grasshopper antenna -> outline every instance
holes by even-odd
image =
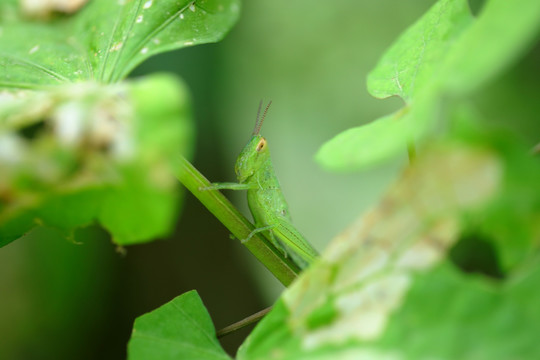
[[[262,107],[262,99],[259,104],[259,108],[258,109],[256,123],[255,127],[253,131],[253,135],[258,135],[262,126],[264,120],[266,115],[269,108],[272,103],[272,101],[269,101],[269,102],[265,109],[261,118],[259,119],[260,112]]]

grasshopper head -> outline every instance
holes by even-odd
[[[239,182],[242,183],[246,182],[256,171],[262,169],[264,164],[269,158],[269,152],[266,139],[260,135],[254,135],[241,152],[237,159],[235,167],[235,171]]]
[[[235,166],[235,170],[239,183],[245,183],[256,171],[260,171],[263,169],[263,165],[268,161],[270,156],[265,138],[259,134],[263,122],[267,112],[272,102],[270,101],[267,105],[261,118],[259,118],[262,106],[262,100],[259,104],[255,127],[253,131],[251,139],[244,148],[238,157]]]

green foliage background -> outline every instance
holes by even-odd
[[[402,31],[428,9],[435,1],[339,1],[315,6],[312,1],[273,1],[250,0],[243,3],[241,20],[221,43],[178,50],[149,59],[132,73],[133,77],[157,71],[175,72],[183,78],[192,92],[197,133],[195,165],[213,181],[234,180],[234,159],[250,135],[259,98],[272,99],[274,103],[263,130],[272,150],[274,163],[297,226],[308,238],[322,249],[331,237],[340,231],[377,199],[397,172],[399,161],[359,174],[339,175],[323,172],[312,159],[321,144],[341,131],[373,120],[400,108],[404,104],[398,99],[376,100],[368,94],[365,83],[367,73],[374,67],[381,54]],[[127,256],[116,254],[107,234],[94,228],[77,231],[74,243],[66,241],[55,230],[41,229],[5,247],[0,250],[0,358],[43,359],[123,359],[134,318],[163,304],[179,294],[197,288],[218,329],[271,303],[282,288],[240,245],[228,239],[228,234],[198,202],[188,197],[174,235],[163,241],[127,248]],[[508,126],[532,146],[538,140],[540,103],[535,100],[540,91],[540,74],[537,69],[540,58],[540,48],[537,43],[520,59],[472,99],[493,122],[493,126],[508,131]],[[245,334],[241,332],[223,341],[228,350],[234,349]],[[243,204],[243,194],[232,194],[239,204]]]

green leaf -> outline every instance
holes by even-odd
[[[320,147],[315,159],[326,169],[337,171],[347,171],[361,169],[388,159],[406,151],[406,146],[424,136],[433,120],[433,104],[438,100],[437,95],[432,92],[425,93],[426,87],[430,87],[438,73],[438,69],[452,44],[473,20],[466,0],[440,0],[426,14],[402,34],[396,42],[387,50],[374,69],[368,76],[367,83],[368,89],[373,96],[382,98],[398,95],[408,104],[412,104],[397,114],[408,114],[402,120],[391,121],[396,115],[385,116],[373,123],[349,130],[336,136]],[[414,97],[420,98],[413,104]],[[426,108],[417,109],[419,104]],[[382,121],[382,125],[375,124]]]
[[[372,95],[376,97],[386,97],[396,95],[409,102],[417,93],[433,86],[436,90],[439,86],[455,95],[469,92],[495,76],[506,66],[519,57],[536,37],[540,28],[540,3],[535,0],[519,0],[511,3],[503,0],[495,0],[487,1],[485,7],[477,18],[473,20],[466,1],[441,0],[434,5],[421,19],[408,29],[387,51],[374,69],[368,76],[367,86]]]
[[[177,217],[179,200],[178,191],[171,186],[160,188],[159,184],[153,183],[146,175],[147,168],[134,166],[123,173],[123,181],[116,186],[111,188],[101,199],[102,203],[101,209],[97,217],[100,223],[112,234],[114,242],[121,245],[127,245],[155,240],[155,238],[162,237],[172,232]]]
[[[537,305],[540,300],[540,292],[537,285],[540,280],[540,264],[536,260],[531,268],[506,280],[503,284],[494,283],[491,279],[465,275],[446,263],[429,273],[418,275],[402,307],[390,321],[385,336],[367,348],[381,355],[400,354],[399,359],[426,359],[430,358],[447,359],[534,359],[540,356],[536,335],[539,331],[540,311]]]
[[[130,89],[130,94],[133,100],[135,114],[139,118],[133,131],[141,150],[138,154],[137,162],[122,170],[124,180],[109,190],[104,199],[103,205],[98,217],[101,224],[112,233],[113,239],[117,244],[126,245],[150,241],[158,237],[162,237],[172,232],[177,217],[180,200],[177,183],[171,176],[171,164],[180,153],[189,156],[192,148],[194,133],[191,118],[189,95],[183,84],[165,75],[154,75],[142,81],[134,82]]]
[[[346,130],[325,143],[318,151],[315,157],[316,161],[327,170],[336,171],[348,171],[358,169],[376,164],[393,157],[397,153],[406,151],[408,145],[412,143],[425,132],[426,122],[412,122],[410,115],[405,111],[400,111],[376,120],[366,125]]]
[[[55,196],[46,198],[36,211],[35,218],[40,219],[40,222],[59,229],[71,230],[78,227],[90,225],[94,220],[96,215],[99,211],[103,197],[103,188],[95,187],[97,188],[88,187],[72,192],[64,193],[60,190]]]
[[[540,2],[536,0],[518,0],[509,2],[504,0],[489,0],[476,20],[472,23],[452,48],[445,58],[439,80],[446,92],[462,96],[478,88],[498,75],[503,69],[519,59],[537,37],[540,30]]]
[[[132,335],[128,345],[128,360],[136,360],[159,359],[163,360],[174,359],[198,359],[202,360],[219,359],[231,359],[221,347],[216,337],[214,327],[208,313],[196,291],[190,291],[174,299],[168,303],[149,313],[138,317],[135,321]]]
[[[199,44],[218,41],[227,33],[238,18],[239,10],[239,0],[121,0],[117,1],[101,0],[92,0],[84,8],[72,16],[53,19],[48,22],[41,22],[26,20],[17,15],[0,17],[2,30],[0,34],[0,87],[32,88],[42,85],[53,85],[69,82],[85,80],[96,80],[102,82],[113,82],[122,79],[137,65],[154,54]],[[3,12],[11,14],[18,14],[17,3],[4,5]]]
[[[0,248],[19,238],[26,234],[28,232],[36,225],[32,216],[27,213],[23,213],[25,214],[14,216],[11,218],[3,219],[2,224],[0,227]]]
[[[504,175],[500,190],[490,203],[484,208],[468,215],[469,229],[470,235],[488,239],[495,245],[501,267],[505,272],[513,270],[535,255],[538,250],[540,234],[540,193],[537,188],[540,181],[540,158],[531,155],[529,146],[523,142],[522,138],[509,131],[488,128],[485,122],[480,122],[476,113],[472,112],[469,107],[455,108],[455,113],[452,118],[453,126],[451,130],[452,135],[472,144],[476,144],[491,148],[500,157]]]
[[[4,245],[23,235],[33,227],[41,224],[58,228],[68,235],[76,228],[98,222],[111,232],[113,239],[119,244],[124,245],[149,241],[168,234],[173,228],[180,203],[178,184],[171,170],[172,161],[180,154],[191,154],[193,134],[189,97],[184,84],[169,76],[158,75],[120,85],[100,85],[84,83],[57,87],[49,92],[24,91],[4,106],[0,104],[0,172],[0,245]]]
[[[409,121],[395,122],[395,130],[369,124],[336,136],[321,147],[315,159],[325,168],[333,170],[354,170],[363,168],[392,157],[404,151],[403,143],[411,140],[411,131],[417,130],[413,140],[421,139],[439,122],[448,119],[447,109],[451,109],[453,103],[463,101],[463,97],[492,79],[506,67],[521,56],[537,35],[540,28],[540,3],[535,0],[522,0],[510,3],[503,0],[489,0],[477,19],[472,18],[466,0],[440,0],[420,19],[402,34],[399,38],[384,54],[373,71],[368,75],[367,86],[371,94],[376,97],[400,96],[406,101]],[[388,146],[386,140],[396,141],[395,146]],[[374,144],[380,138],[384,142],[380,147]],[[376,149],[372,154],[365,150],[372,147]],[[389,131],[389,135],[380,135],[384,131]],[[445,108],[441,108],[444,100]]]
[[[402,97],[408,104],[415,95],[433,82],[436,77],[440,76],[438,70],[448,54],[453,44],[465,30],[474,22],[466,0],[440,0],[420,19],[402,34],[391,47],[387,50],[374,69],[368,75],[367,84],[368,90],[373,96],[383,98],[396,95]],[[469,51],[469,56],[474,56],[474,52]]]
[[[410,290],[422,274],[428,274],[444,262],[446,252],[457,240],[464,225],[461,220],[464,213],[480,207],[494,197],[500,186],[502,175],[500,160],[490,151],[457,143],[446,143],[431,147],[424,153],[419,155],[414,165],[408,168],[376,207],[363,216],[348,229],[332,241],[317,263],[302,274],[284,294],[272,312],[256,328],[239,350],[238,359],[326,359],[343,357],[357,359],[416,359],[429,358],[431,348],[416,353],[417,357],[408,357],[401,338],[393,338],[392,351],[388,353],[384,346],[387,333],[394,322],[395,315],[408,299]],[[429,330],[416,328],[417,324],[403,324],[404,328],[414,333],[424,331],[429,339]],[[442,301],[432,306],[437,309],[444,309],[447,300],[441,297]],[[417,305],[413,311],[423,312],[425,306]],[[426,346],[438,340],[433,338],[424,341]],[[431,302],[431,297],[424,294],[424,302]]]

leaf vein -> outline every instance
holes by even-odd
[[[124,36],[122,37],[121,41],[123,45],[117,53],[113,67],[113,71],[110,74],[108,81],[117,80],[113,78],[114,69],[116,69],[121,58],[125,48],[128,41],[129,36],[136,22],[136,18],[141,10],[142,0],[138,0],[136,8],[136,11],[134,11],[131,19],[129,22],[129,28],[124,32]],[[115,24],[113,35],[107,47],[107,55],[109,54],[117,27],[118,23],[122,17],[118,17],[118,21]]]
[[[141,40],[133,49],[129,57],[130,58],[134,57],[136,53],[140,51],[145,45],[149,43],[151,39],[155,38],[158,33],[162,32],[166,28],[177,18],[189,8],[189,6],[196,4],[196,0],[194,0],[189,2],[183,7],[173,14]],[[135,21],[133,19],[132,26]]]
[[[46,74],[55,79],[61,82],[66,82],[69,80],[57,72],[56,72],[43,66],[29,60],[27,60],[4,53],[0,53],[0,56],[5,57],[11,59],[14,63],[18,63],[22,65],[26,65],[39,71]]]
[[[173,301],[171,304],[185,316],[191,323],[195,325],[195,327],[199,329],[208,339],[210,342],[215,343],[215,339],[208,335],[207,331],[192,317],[192,315],[187,312],[182,308],[175,303]]]

